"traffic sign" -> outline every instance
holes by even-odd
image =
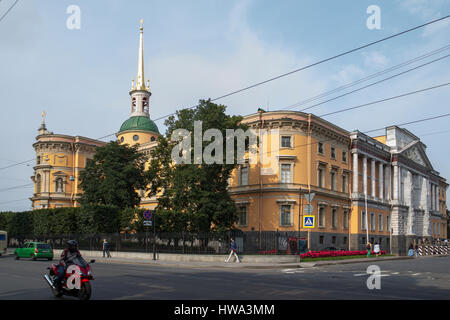
[[[314,228],[315,226],[315,216],[313,215],[306,215],[304,216],[303,217],[303,228]]]
[[[152,220],[144,220],[144,226],[152,226]]]
[[[308,205],[305,205],[304,209],[304,213],[308,214],[312,214],[313,212],[313,206],[310,204],[306,204]]]
[[[146,210],[144,213],[144,219],[148,220],[152,219],[152,211],[150,210]]]
[[[307,203],[311,203],[311,202],[315,195],[315,193],[308,193],[310,194],[306,194],[304,195],[307,201]]]

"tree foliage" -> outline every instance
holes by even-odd
[[[236,207],[227,190],[229,178],[232,170],[236,168],[236,143],[234,147],[234,163],[226,165],[226,153],[223,146],[222,163],[180,164],[174,165],[171,157],[173,148],[179,143],[172,141],[172,135],[176,129],[185,129],[194,134],[194,121],[202,121],[202,137],[207,129],[218,129],[224,138],[228,129],[241,129],[245,131],[247,127],[240,123],[242,117],[225,115],[225,105],[217,105],[208,100],[201,100],[198,107],[194,109],[184,109],[177,112],[176,117],[172,116],[164,123],[167,127],[166,137],[160,137],[158,145],[152,152],[148,175],[151,185],[150,194],[158,194],[157,217],[158,221],[157,226],[162,231],[183,231],[194,232],[223,231],[232,228],[236,220]],[[202,153],[211,142],[201,140]],[[194,159],[194,142],[191,143],[191,159]]]
[[[137,150],[137,146],[122,145],[117,142],[113,141],[102,147],[97,148],[96,152],[93,158],[88,160],[85,168],[80,175],[80,186],[83,191],[80,201],[82,206],[89,205],[110,205],[115,206],[121,209],[128,207],[136,207],[140,202],[140,197],[137,191],[144,188],[146,184],[144,172],[144,167],[146,159],[145,155]]]

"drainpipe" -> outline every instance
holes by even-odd
[[[259,250],[261,250],[262,246],[261,247],[262,241],[262,191],[263,187],[261,171],[262,171],[261,164],[261,157],[263,149],[262,146],[262,131],[264,120],[263,122],[262,115],[262,111],[258,110],[260,122],[260,128],[259,132],[260,146],[259,150],[260,150],[258,159],[259,167],[259,181],[260,185],[259,196]]]

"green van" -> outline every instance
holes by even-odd
[[[50,244],[38,242],[26,242],[24,245],[18,248],[14,251],[15,259],[18,260],[21,258],[32,258],[33,261],[39,258],[44,258],[49,260],[49,261],[53,260],[53,250]]]

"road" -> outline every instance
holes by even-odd
[[[142,299],[183,300],[277,300],[330,299],[450,299],[450,257],[432,257],[410,260],[380,261],[376,263],[381,268],[381,289],[368,290],[366,282],[369,276],[366,272],[368,266],[376,262],[325,266],[314,268],[276,268],[272,269],[224,268],[185,268],[136,264],[102,263],[94,263],[93,268],[94,275],[92,300],[138,300]],[[27,259],[15,260],[11,257],[0,257],[0,300],[28,299],[55,300],[42,276],[49,265],[49,261],[32,261]],[[71,300],[71,297],[63,297],[62,300]]]

